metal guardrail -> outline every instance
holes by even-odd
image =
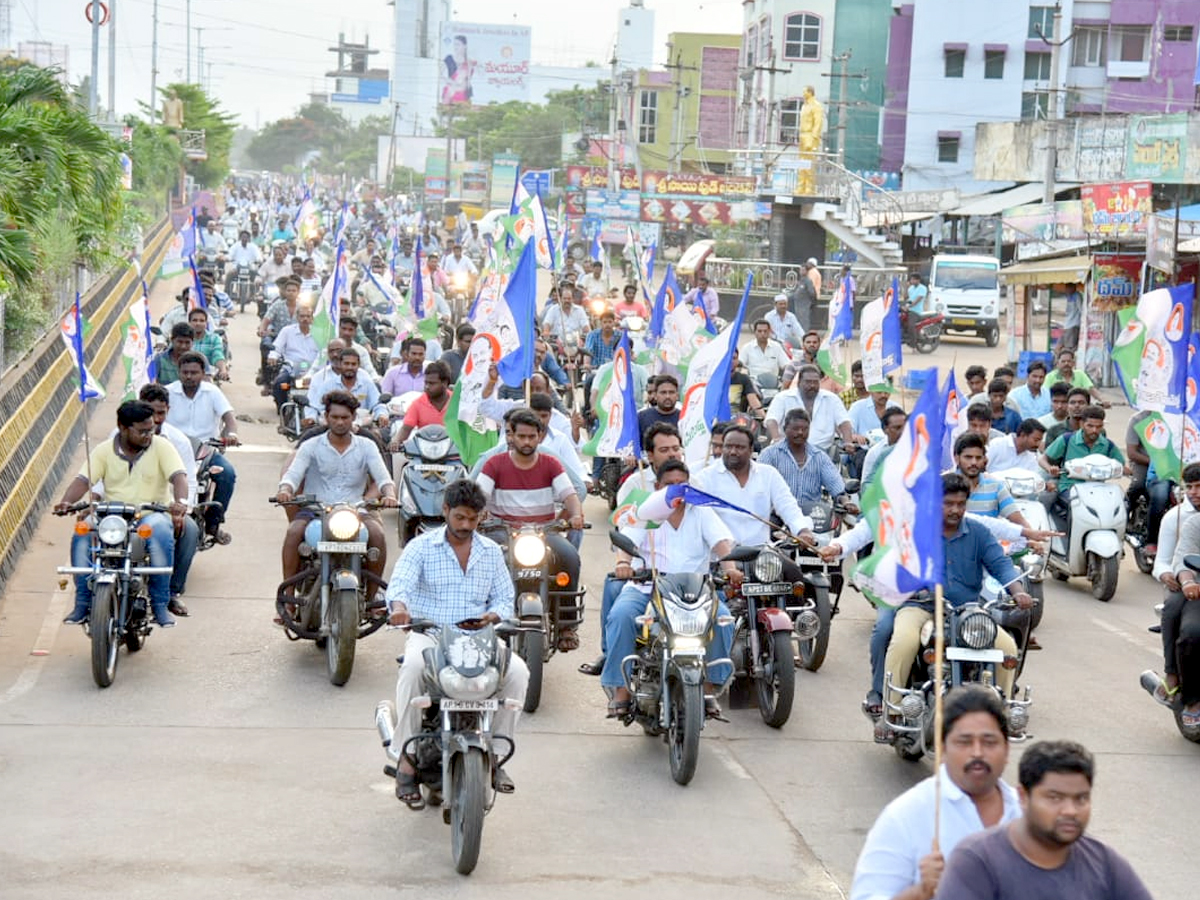
[[[743,290],[748,276],[753,275],[752,295],[774,295],[780,292],[792,293],[805,271],[801,263],[776,263],[765,260],[737,260],[710,256],[704,263],[704,272],[713,287],[723,292],[739,292]],[[907,270],[902,267],[876,267],[853,265],[851,271],[856,283],[856,296],[864,300],[876,299],[889,285],[894,274],[903,280],[907,278]],[[832,287],[841,271],[839,264],[817,266],[822,275],[822,289],[820,299],[827,299],[832,293]]]

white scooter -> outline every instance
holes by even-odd
[[[1091,583],[1093,596],[1100,601],[1109,602],[1116,590],[1126,526],[1126,512],[1123,489],[1112,481],[1124,474],[1121,463],[1099,454],[1091,454],[1066,463],[1064,470],[1067,476],[1078,481],[1068,492],[1069,519],[1064,520],[1060,512],[1050,511],[1055,530],[1066,532],[1066,536],[1052,538],[1048,565],[1055,578],[1064,581],[1073,576],[1086,576]]]

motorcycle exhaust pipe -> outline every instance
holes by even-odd
[[[375,721],[382,745],[391,759],[398,759],[399,753],[394,751],[392,747],[396,721],[394,703],[390,699],[378,702],[375,713]]]

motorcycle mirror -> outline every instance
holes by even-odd
[[[379,398],[379,402],[382,404],[386,404],[392,400],[393,395],[389,393],[382,393]]]
[[[858,493],[861,487],[859,479],[851,479],[844,482],[845,486],[844,489],[846,493]]]
[[[1194,572],[1200,572],[1200,554],[1189,554],[1184,557],[1183,563],[1186,567]]]
[[[615,529],[611,529],[609,534],[611,544],[620,550],[638,559],[643,559],[642,555],[632,540]]]

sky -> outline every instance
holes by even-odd
[[[311,91],[329,89],[324,73],[334,67],[337,58],[328,51],[341,32],[354,41],[369,35],[371,45],[383,51],[374,59],[380,67],[391,68],[393,8],[381,0],[342,0],[332,3],[303,0],[191,0],[193,80],[197,80],[197,27],[204,29],[198,39],[211,66],[211,83],[205,84],[227,110],[238,115],[241,124],[253,128],[293,114]],[[461,22],[522,24],[531,26],[533,62],[550,65],[580,65],[590,60],[604,62],[610,57],[620,10],[627,0],[523,0],[456,0],[453,17]],[[69,46],[68,73],[74,83],[91,72],[91,30],[85,18],[86,0],[11,0],[13,41],[46,41]],[[116,3],[116,108],[120,114],[137,111],[137,102],[150,98],[153,0],[111,0]],[[666,35],[672,31],[741,32],[742,0],[647,0],[646,5],[655,11],[655,45],[665,60]],[[159,24],[159,84],[184,80],[187,46],[185,25],[187,0],[157,0]],[[101,32],[100,103],[106,105],[108,93],[108,28]]]

